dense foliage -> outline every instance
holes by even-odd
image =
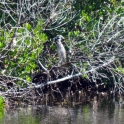
[[[0,32],[0,76],[1,88],[6,82],[5,90],[8,90],[7,82],[14,82],[14,85],[17,86],[17,84],[24,86],[25,83],[28,84],[31,82],[31,75],[38,71],[37,61],[40,55],[40,60],[46,68],[50,68],[57,65],[57,56],[55,55],[56,49],[53,39],[56,35],[60,34],[64,36],[66,40],[67,50],[71,50],[73,54],[68,56],[68,61],[73,63],[78,72],[82,74],[83,78],[87,78],[93,82],[97,82],[97,80],[102,80],[103,83],[111,83],[115,85],[114,91],[119,89],[119,93],[123,91],[123,77],[124,73],[123,64],[124,36],[123,38],[124,30],[124,2],[120,0],[66,0],[42,0],[22,1],[18,0],[16,1],[8,0],[3,1],[5,2],[0,2],[0,25],[1,23]],[[43,62],[43,56],[41,56],[47,40],[49,41],[52,54],[49,53],[49,50],[45,57],[45,61]]]

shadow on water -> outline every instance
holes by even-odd
[[[70,98],[67,97],[66,99],[59,103],[54,104],[40,105],[42,104],[36,105],[29,105],[25,107],[10,108],[6,106],[5,110],[4,111],[4,116],[2,116],[2,120],[0,123],[3,124],[122,124],[124,121],[124,97],[122,96],[118,96],[112,97],[114,96],[103,93],[91,95],[91,94],[85,96],[84,93],[81,97],[81,93],[77,93],[76,96],[74,96]],[[68,103],[68,98],[71,101],[69,102]]]

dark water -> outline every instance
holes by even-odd
[[[98,97],[100,98],[94,97],[93,98],[93,99],[88,100],[88,99],[83,102],[81,102],[73,103],[67,106],[67,105],[46,106],[44,105],[30,106],[23,108],[25,107],[21,107],[14,109],[7,108],[4,110],[4,114],[5,115],[1,116],[3,112],[0,113],[0,123],[3,124],[123,124],[124,122],[124,104],[123,97],[117,96],[119,97],[103,96]]]

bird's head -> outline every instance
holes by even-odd
[[[60,43],[58,42],[63,43],[65,42],[65,38],[61,35],[57,35],[54,39],[55,43]]]

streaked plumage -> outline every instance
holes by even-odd
[[[56,45],[57,47],[57,51],[59,59],[59,63],[58,64],[59,66],[65,63],[66,61],[66,51],[63,44],[61,43],[64,41],[64,37],[61,35],[57,35],[55,38]]]

